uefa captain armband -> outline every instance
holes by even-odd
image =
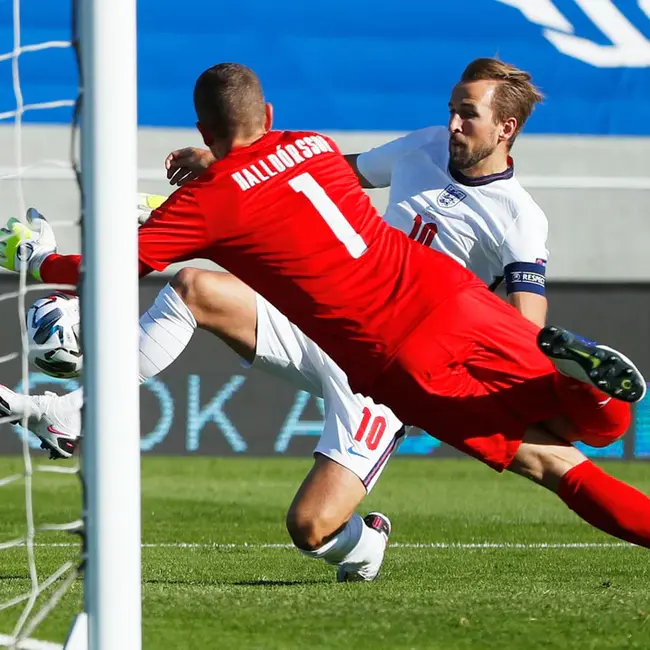
[[[530,262],[514,262],[507,265],[504,269],[507,295],[517,292],[524,292],[535,293],[541,295],[545,295],[546,274],[546,267],[541,259],[534,263]]]

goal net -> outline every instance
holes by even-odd
[[[137,391],[137,285],[135,227],[136,161],[135,76],[135,0],[69,0],[63,3],[44,0],[11,0],[0,4],[0,224],[13,217],[23,220],[28,207],[36,207],[45,214],[56,232],[60,253],[77,252],[81,235],[85,269],[80,286],[85,365],[83,381],[85,393],[83,459],[51,462],[23,421],[22,426],[2,421],[0,445],[0,647],[48,650],[59,648],[102,650],[121,647],[140,648],[139,438],[120,440],[137,432],[138,401],[123,393]],[[60,381],[33,371],[28,362],[27,311],[36,298],[58,287],[32,283],[24,269],[19,275],[0,273],[0,302],[4,335],[0,355],[1,382],[18,392],[69,391],[79,386],[75,380]],[[121,298],[110,286],[109,266],[101,254],[100,239],[108,246],[118,238],[127,255],[124,274],[131,287],[123,289]],[[98,346],[108,329],[116,336],[130,339],[135,345],[107,356]],[[109,398],[125,398],[127,418],[120,428],[109,408]],[[100,177],[111,189],[122,186],[127,197],[111,200],[99,184]],[[108,139],[119,131],[123,137],[120,163]],[[114,60],[110,43],[118,43],[125,55]],[[83,611],[73,632],[65,638],[76,614]],[[118,452],[135,456],[118,466]],[[122,510],[126,492],[133,503]],[[107,445],[108,430],[116,449]],[[123,379],[133,374],[133,385]],[[117,215],[107,224],[108,213]],[[81,114],[82,129],[75,123]]]

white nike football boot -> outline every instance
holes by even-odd
[[[352,570],[344,565],[339,565],[337,569],[337,582],[341,583],[346,582],[367,582],[375,580],[378,577],[380,568],[383,561],[383,553],[382,553],[377,564],[373,569],[371,577],[368,577],[367,567],[363,574],[357,571]],[[384,543],[387,546],[392,527],[390,520],[386,515],[378,512],[370,512],[363,519],[364,524],[378,533],[383,537]]]
[[[554,364],[559,372],[587,384],[591,384],[610,397],[627,402],[638,402],[646,395],[647,386],[644,377],[631,360],[620,352],[608,346],[602,345],[573,333],[563,328],[552,326],[541,328],[537,339],[538,347]]]
[[[0,417],[13,424],[21,424],[23,418],[27,416],[27,428],[42,441],[41,448],[50,451],[50,459],[69,458],[73,455],[81,436],[81,415],[78,409],[66,409],[62,406],[60,397],[54,393],[47,392],[42,395],[23,395],[15,392],[5,386],[0,385]]]

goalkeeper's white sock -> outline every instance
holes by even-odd
[[[139,377],[141,384],[161,372],[178,358],[188,344],[197,326],[195,318],[187,306],[173,288],[168,283],[159,293],[151,307],[140,317],[140,362]],[[83,389],[81,388],[62,396],[58,401],[57,411],[61,416],[70,411],[79,411],[83,404]]]
[[[329,564],[344,567],[347,573],[356,574],[364,580],[371,580],[376,577],[381,567],[386,547],[386,538],[382,534],[366,525],[361,516],[355,513],[337,535],[318,549],[311,551],[307,551],[300,549],[302,553],[310,557],[323,559]]]

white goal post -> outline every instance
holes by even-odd
[[[83,199],[82,246],[84,257],[80,288],[84,350],[84,438],[81,446],[84,489],[84,521],[53,522],[45,515],[35,519],[32,486],[37,473],[80,474],[79,466],[32,462],[30,449],[38,447],[38,441],[28,434],[26,415],[17,431],[22,443],[23,468],[0,477],[0,491],[24,489],[25,529],[16,535],[10,516],[7,535],[0,538],[0,551],[15,554],[24,549],[27,570],[16,588],[0,590],[0,612],[17,611],[14,629],[0,630],[0,646],[18,650],[140,650],[142,646],[141,601],[140,466],[138,349],[137,210],[137,162],[136,0],[71,0],[64,9],[72,22],[73,39],[53,25],[53,39],[34,43],[23,33],[20,7],[33,0],[10,0],[11,14],[3,13],[4,27],[10,19],[12,30],[4,30],[0,51],[0,66],[11,73],[14,106],[1,106],[0,121],[4,135],[10,132],[5,123],[11,122],[11,146],[2,151],[5,168],[1,179],[15,189],[15,198],[5,194],[3,219],[22,216],[33,200],[47,213],[47,197],[24,191],[23,181],[31,171],[55,166],[69,174],[73,171],[58,152],[53,156],[23,151],[24,113],[77,106],[82,144],[81,172],[77,175]],[[81,103],[69,98],[33,103],[25,103],[20,64],[25,56],[35,67],[39,53],[74,47],[80,64]],[[64,645],[39,639],[39,627],[75,583],[80,570],[84,570],[84,612],[77,617]],[[18,280],[18,291],[3,292],[0,301],[17,299],[17,314],[21,332],[20,351],[0,356],[0,364],[19,360],[22,379],[19,392],[33,389],[28,363],[28,342],[25,320],[29,291],[45,288],[27,284],[27,272],[23,267]],[[36,549],[45,535],[82,529],[84,534],[82,567],[76,550],[55,570],[38,567]],[[56,147],[43,146],[43,151],[58,151]],[[7,427],[12,418],[1,418]],[[59,221],[54,225],[76,225]]]
[[[83,208],[83,278],[81,291],[85,402],[84,413],[83,472],[86,494],[86,522],[85,608],[87,613],[89,650],[141,650],[140,432],[139,423],[137,215],[134,199],[137,193],[137,133],[136,0],[79,0],[79,28],[83,102],[81,112],[81,145]]]

